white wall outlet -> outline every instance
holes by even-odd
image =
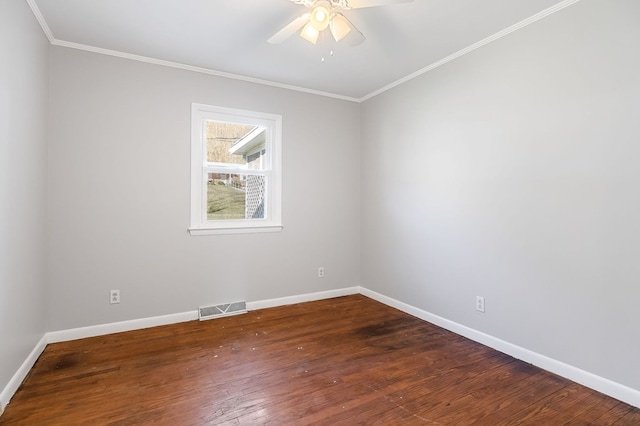
[[[318,278],[324,278],[325,276],[325,274],[324,267],[319,267],[318,270]]]
[[[483,313],[485,312],[485,301],[484,297],[480,296],[476,296],[476,310]]]
[[[110,303],[112,304],[116,304],[120,303],[120,291],[118,290],[110,290]]]

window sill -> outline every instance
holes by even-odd
[[[224,227],[208,228],[189,228],[188,230],[191,236],[221,235],[228,234],[238,234],[261,233],[266,233],[279,232],[283,229],[283,225],[270,225],[268,226],[242,227],[230,227],[222,228]]]

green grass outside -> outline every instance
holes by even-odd
[[[217,185],[213,183],[208,183],[207,194],[207,216],[208,220],[236,220],[245,218],[245,192],[238,189],[221,185]]]

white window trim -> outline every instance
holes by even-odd
[[[192,236],[270,232],[277,232],[282,230],[281,215],[281,192],[282,186],[281,177],[282,117],[279,115],[192,103],[191,155],[191,206],[189,231]],[[207,120],[225,121],[242,124],[256,124],[267,128],[268,161],[271,166],[264,170],[245,170],[233,167],[229,168],[229,173],[258,174],[263,174],[268,181],[267,188],[266,219],[227,220],[211,221],[207,220],[206,205],[206,146],[203,142],[205,127],[203,123]]]

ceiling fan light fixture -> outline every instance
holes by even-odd
[[[304,39],[314,44],[316,44],[319,35],[319,31],[309,22],[304,27],[300,33],[300,36]]]
[[[329,26],[331,16],[328,8],[324,4],[320,4],[313,9],[310,19],[309,23],[318,31],[322,31]]]
[[[347,20],[343,15],[339,14],[335,14],[331,19],[329,27],[332,35],[336,42],[341,40],[352,30]]]

